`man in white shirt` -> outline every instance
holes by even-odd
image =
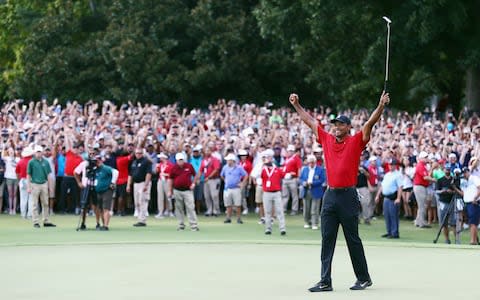
[[[470,245],[479,245],[478,236],[478,231],[477,227],[479,223],[480,217],[480,178],[474,175],[472,176],[469,168],[465,167],[463,170],[464,178],[462,181],[461,186],[463,198],[466,205],[468,219],[468,223],[470,228]]]
[[[263,152],[259,154],[261,159],[260,159],[255,163],[251,173],[250,176],[252,183],[255,184],[255,202],[257,206],[259,209],[259,213],[260,219],[259,224],[265,224],[264,214],[263,201],[263,195],[262,182],[261,173],[264,165],[265,159],[265,152]]]

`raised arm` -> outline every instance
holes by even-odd
[[[298,95],[292,93],[289,98],[290,103],[292,104],[296,111],[300,116],[300,117],[304,123],[305,123],[310,127],[317,137],[318,137],[317,126],[317,121],[307,112],[305,110],[300,104]]]
[[[389,94],[384,91],[383,91],[379,101],[379,103],[377,107],[373,112],[368,120],[364,125],[362,130],[363,136],[363,141],[366,142],[370,139],[370,135],[374,125],[377,123],[381,116],[383,112],[385,105],[387,105],[390,101]]]

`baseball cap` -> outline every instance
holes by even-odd
[[[168,158],[168,157],[165,153],[162,152],[156,156],[159,158]]]
[[[455,153],[450,153],[448,156],[448,158],[456,158],[457,156],[456,157]]]
[[[42,152],[43,150],[43,148],[41,146],[37,145],[36,147],[35,145],[34,151],[37,152]]]
[[[322,152],[322,148],[321,148],[317,146],[315,147],[314,147],[312,151],[314,152],[312,153],[321,153]]]
[[[418,156],[420,159],[426,158],[428,157],[428,153],[424,151],[421,151]]]
[[[199,153],[202,149],[202,145],[198,144],[193,148],[193,151],[199,151]]]
[[[181,153],[177,153],[175,156],[175,158],[178,162],[178,160],[185,160],[185,156],[184,154],[180,152]]]
[[[307,162],[316,162],[316,157],[313,155],[308,155],[307,158]]]
[[[291,145],[291,144],[287,146],[287,151],[291,151],[294,152],[296,150],[294,145]]]
[[[236,158],[234,154],[232,153],[228,154],[225,158],[226,161],[233,160],[231,161],[236,161]]]
[[[268,150],[263,151],[261,155],[263,156],[261,157],[273,157],[274,155],[274,151],[270,149],[266,149]]]
[[[246,150],[242,149],[238,151],[238,156],[248,156],[248,152]]]
[[[344,115],[340,115],[335,118],[331,120],[331,123],[339,122],[342,123],[349,125],[351,124],[351,120],[346,116]]]

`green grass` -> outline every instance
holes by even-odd
[[[309,293],[305,290],[319,279],[320,231],[304,230],[301,216],[287,217],[287,237],[280,236],[276,222],[272,236],[264,236],[262,227],[253,215],[245,218],[245,225],[223,224],[223,218],[199,218],[200,232],[177,232],[175,218],[159,220],[150,217],[146,228],[133,228],[134,217],[113,217],[109,232],[94,231],[94,218],[87,219],[88,232],[75,232],[78,218],[71,216],[55,216],[51,219],[59,227],[34,229],[31,222],[16,216],[0,215],[0,278],[3,299],[263,299],[303,299],[307,298],[346,299],[448,299],[455,297],[462,299],[478,295],[476,266],[480,258],[480,247],[467,245],[444,245],[441,238],[438,245],[431,243],[438,229],[418,229],[403,220],[400,226],[401,240],[386,240],[379,237],[385,232],[383,220],[376,220],[372,226],[359,225],[374,286],[367,291],[353,292],[347,289],[355,280],[343,236],[340,231],[333,266],[334,293],[321,295]],[[463,233],[462,242],[468,243],[468,233]]]
[[[95,224],[93,216],[87,218],[88,232],[75,232],[78,218],[73,216],[55,215],[51,220],[59,227],[34,229],[30,221],[22,219],[18,216],[12,216],[0,215],[0,246],[41,245],[101,244],[172,243],[218,243],[227,244],[231,243],[292,244],[320,245],[320,231],[309,230],[303,229],[303,220],[301,216],[287,217],[287,236],[283,237],[279,236],[277,222],[273,226],[274,231],[272,236],[264,236],[264,226],[257,224],[257,219],[253,215],[244,218],[245,224],[239,225],[234,222],[230,224],[223,224],[223,217],[213,218],[199,217],[200,232],[190,232],[188,228],[185,232],[176,232],[177,223],[175,218],[168,218],[160,220],[150,217],[146,228],[136,228],[131,225],[137,221],[132,217],[112,217],[109,232],[98,232],[93,229]],[[380,237],[385,232],[384,221],[380,219],[372,222],[371,226],[361,224],[359,228],[361,236],[365,244],[378,245],[429,247],[439,247],[443,242],[443,237],[439,238],[439,245],[433,245],[432,242],[438,230],[438,225],[431,229],[423,229],[415,228],[410,222],[402,221],[400,227],[401,240],[386,240]],[[462,236],[462,244],[468,244],[468,233],[464,232]],[[341,229],[338,239],[341,243],[344,239]]]

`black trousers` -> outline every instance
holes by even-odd
[[[321,258],[321,282],[327,284],[331,285],[331,266],[335,248],[339,226],[342,225],[350,257],[357,280],[363,281],[370,280],[367,264],[362,243],[358,233],[358,218],[360,206],[357,192],[355,188],[346,188],[344,189],[327,189],[324,196],[321,214],[321,229],[322,235]]]
[[[79,207],[80,194],[80,190],[76,181],[74,177],[65,176],[62,181],[61,188],[60,196],[58,204],[58,210],[64,213],[66,209],[69,213],[73,213],[77,207]],[[67,209],[67,194],[70,193],[72,200],[68,205]]]

